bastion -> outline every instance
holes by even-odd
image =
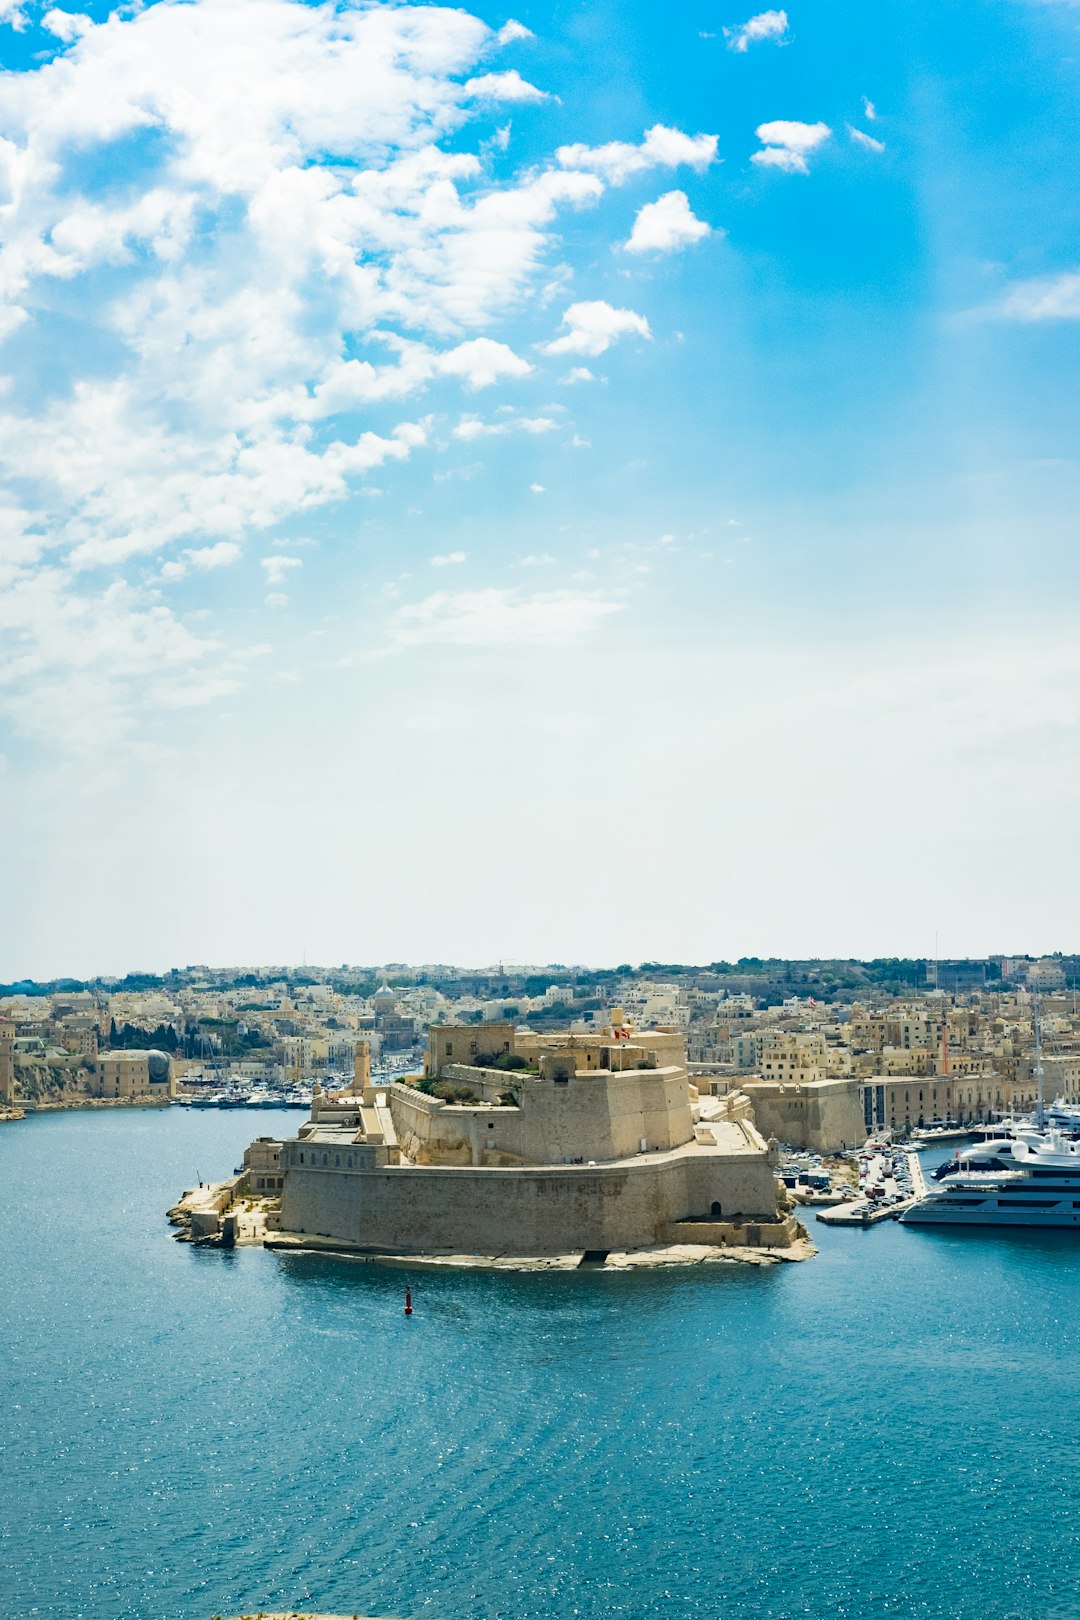
[[[682,1036],[670,1030],[636,1032],[617,1017],[599,1036],[526,1036],[519,1046],[511,1025],[471,1026],[462,1034],[440,1028],[424,1075],[386,1086],[372,1084],[367,1047],[358,1043],[354,1082],[348,1090],[313,1094],[311,1116],[291,1140],[255,1143],[245,1159],[253,1192],[280,1194],[280,1212],[268,1220],[283,1240],[307,1236],[364,1253],[403,1257],[596,1255],[673,1244],[787,1247],[800,1235],[774,1179],[775,1155],[753,1125],[748,1108],[731,1099],[700,1099],[688,1076]]]

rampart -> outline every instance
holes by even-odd
[[[281,1230],[320,1235],[377,1252],[404,1254],[469,1253],[535,1255],[641,1247],[664,1241],[672,1223],[694,1218],[720,1223],[738,1218],[763,1224],[776,1223],[776,1187],[760,1138],[746,1126],[728,1126],[733,1136],[719,1148],[697,1145],[609,1164],[494,1168],[404,1165],[375,1170],[337,1168],[331,1151],[299,1159],[300,1144],[287,1144],[289,1160],[282,1197]]]
[[[866,1136],[859,1082],[847,1077],[798,1082],[754,1079],[742,1081],[742,1088],[751,1101],[755,1122],[763,1136],[819,1152],[829,1152],[858,1145]]]
[[[685,1071],[679,1066],[619,1071],[580,1071],[545,1055],[541,1075],[452,1068],[451,1077],[476,1075],[461,1082],[477,1092],[500,1086],[499,1094],[516,1094],[520,1106],[483,1103],[476,1105],[449,1104],[402,1085],[392,1086],[389,1096],[404,1153],[418,1163],[457,1165],[600,1163],[670,1149],[693,1140],[694,1128]],[[489,1086],[482,1076],[499,1075]]]

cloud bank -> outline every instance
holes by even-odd
[[[439,385],[473,392],[522,381],[536,366],[498,336],[498,325],[540,294],[557,245],[560,215],[594,203],[608,186],[649,168],[706,167],[716,159],[716,137],[655,125],[638,144],[572,145],[518,173],[494,175],[482,139],[445,144],[494,108],[529,109],[547,93],[497,62],[499,50],[532,37],[515,21],[496,31],[464,11],[428,5],[305,5],[296,0],[161,0],[96,22],[76,13],[49,11],[43,22],[52,43],[29,71],[5,73],[0,118],[0,338],[9,340],[0,361],[0,599],[0,701],[19,725],[38,733],[64,729],[52,712],[74,670],[95,670],[96,700],[121,732],[175,693],[178,668],[219,671],[188,683],[192,702],[232,688],[228,653],[203,630],[182,625],[163,596],[211,572],[240,566],[247,543],[308,510],[343,500],[376,470],[409,461],[432,440],[431,418],[397,406]],[[645,317],[597,301],[572,303],[548,354],[597,355],[626,333],[650,336]],[[281,584],[286,569],[275,562],[265,582]],[[459,428],[458,438],[506,428]]]

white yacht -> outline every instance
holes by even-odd
[[[982,1142],[960,1150],[925,1197],[910,1207],[901,1218],[905,1224],[924,1224],[980,1226],[1073,1227],[1080,1230],[1080,1144],[1058,1131],[1014,1128],[1014,1135]]]
[[[1033,1017],[1038,1102],[1034,1122],[1003,1121],[993,1128],[998,1133],[957,1151],[953,1159],[934,1172],[935,1186],[900,1217],[905,1224],[1030,1227],[1080,1227],[1080,1144],[1067,1129],[1060,1129],[1061,1115],[1051,1122],[1044,1104],[1041,1038],[1037,997]]]
[[[1049,1126],[1060,1130],[1064,1133],[1074,1135],[1080,1132],[1080,1105],[1066,1102],[1063,1098],[1058,1098],[1055,1102],[1047,1106],[1045,1112],[1046,1121]]]

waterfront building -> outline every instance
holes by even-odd
[[[171,1060],[168,1055],[158,1050],[130,1050],[103,1052],[89,1068],[89,1087],[91,1096],[120,1100],[158,1099],[168,1101],[176,1094]]]

